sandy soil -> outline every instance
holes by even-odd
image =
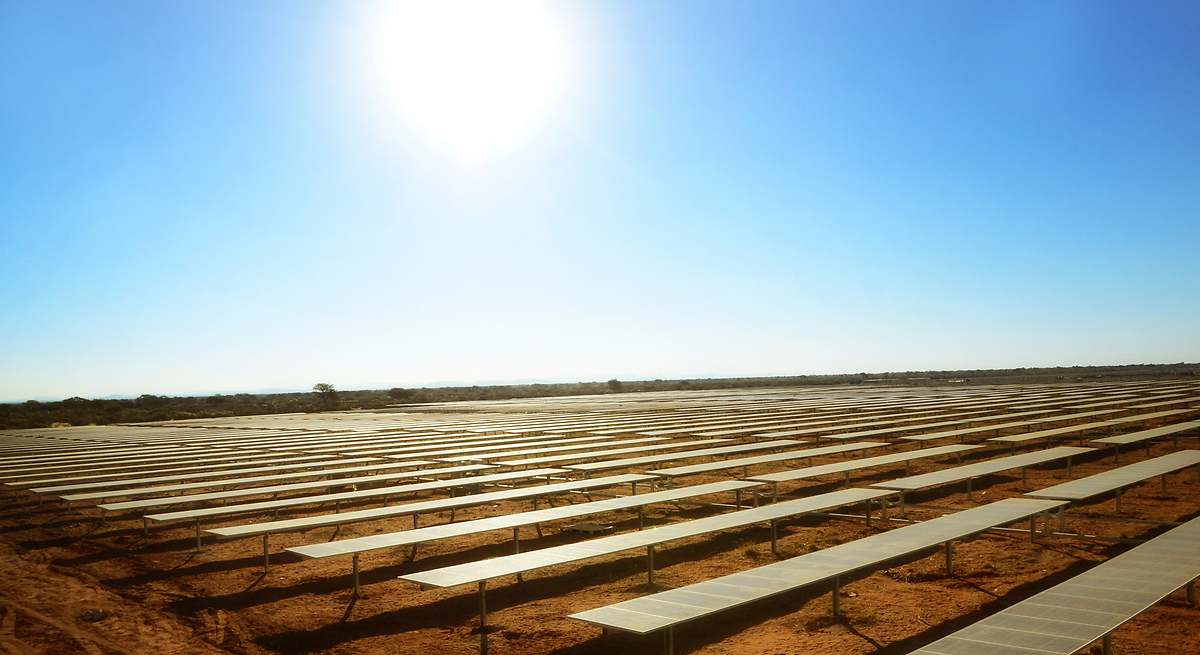
[[[47,504],[39,508],[29,496],[7,492],[0,520],[0,653],[213,653],[464,654],[477,652],[477,604],[473,588],[423,591],[396,578],[400,573],[509,553],[512,535],[502,532],[422,546],[414,563],[404,551],[371,553],[363,557],[363,596],[351,603],[348,559],[304,561],[279,553],[281,547],[330,539],[332,530],[272,536],[272,569],[263,575],[259,541],[247,540],[210,544],[196,555],[190,527],[157,529],[144,541],[139,520],[112,520],[98,526],[94,514]],[[955,546],[955,576],[944,577],[940,552],[890,567],[843,587],[845,620],[832,619],[828,588],[819,588],[747,607],[677,631],[675,652],[728,655],[903,653],[1059,582],[1131,545],[1061,536],[1031,544],[1027,532],[990,533]],[[564,618],[569,613],[648,593],[642,556],[634,553],[536,572],[522,582],[497,580],[489,586],[492,653],[499,655],[635,653],[661,653],[658,639],[618,635],[602,638],[599,630]],[[755,528],[671,544],[657,555],[659,588],[673,587],[772,562],[767,529]],[[1179,593],[1115,632],[1114,643],[1121,655],[1174,655],[1200,652],[1200,609],[1187,606]],[[1200,514],[1200,471],[1171,475],[1166,496],[1155,481],[1125,494],[1122,517],[1180,521]],[[786,524],[779,534],[784,557],[848,541],[888,527],[867,528],[859,518],[808,518]],[[940,488],[917,498],[910,515],[920,519],[1021,493],[1020,473],[978,481],[970,498],[960,486]],[[1099,519],[1115,514],[1112,500],[1068,512],[1068,528],[1094,535],[1146,538],[1165,528]],[[550,524],[539,539],[532,529],[523,531],[523,550],[584,538]],[[406,518],[346,526],[339,538],[408,528]],[[668,505],[650,511],[654,523],[704,515],[716,510],[694,506],[681,510]],[[1066,480],[1065,468],[1030,470],[1029,486],[1035,488]],[[1076,478],[1113,467],[1112,456],[1076,462]],[[528,509],[526,502],[459,512],[459,519]],[[637,528],[633,513],[597,517],[619,531]],[[854,477],[852,485],[897,476],[901,468]],[[795,485],[807,493],[836,489],[832,483]],[[1175,450],[1168,441],[1152,448],[1151,457]],[[1146,457],[1141,450],[1122,455],[1122,465]],[[687,485],[723,478],[711,474],[686,479]],[[945,466],[917,461],[913,473]],[[450,518],[425,516],[423,526]]]

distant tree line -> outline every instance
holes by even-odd
[[[630,392],[724,389],[849,384],[889,384],[920,385],[1072,382],[1095,380],[1132,380],[1169,377],[1186,378],[1200,377],[1200,364],[1181,363],[1083,367],[1029,368],[989,370],[920,371],[795,376],[632,381],[612,379],[605,382],[590,382],[424,388],[393,388],[385,390],[338,390],[330,383],[317,383],[309,393],[240,394],[178,397],[147,394],[131,399],[90,399],[74,397],[59,401],[0,404],[0,429],[49,427],[63,425],[95,425],[264,414],[359,409],[379,409],[391,406],[452,401],[498,400]]]

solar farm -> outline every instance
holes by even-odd
[[[5,501],[0,522],[6,609],[0,625],[0,652],[195,653],[848,653],[945,655],[1200,654],[1200,614],[1195,589],[1200,570],[1200,382],[1160,381],[971,386],[842,386],[669,392],[402,406],[387,411],[265,415],[118,425],[15,430],[0,432],[0,475]],[[22,596],[61,603],[62,615],[48,615],[22,603]]]

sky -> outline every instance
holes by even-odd
[[[1200,7],[1195,2],[791,2],[635,1],[456,4],[288,1],[79,2],[0,0],[0,399],[305,389],[321,380],[346,389],[467,383],[665,378],[1200,361]]]

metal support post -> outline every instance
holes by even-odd
[[[520,554],[519,528],[518,526],[513,526],[513,540],[514,554]],[[522,573],[518,572],[516,577],[518,582],[523,582],[523,577]]]
[[[479,642],[481,655],[487,655],[488,651],[488,642],[487,633],[488,621],[486,601],[486,581],[480,581],[478,584],[478,593],[480,620],[480,633]]]
[[[352,557],[352,594],[355,599],[359,596],[360,583],[359,553],[354,553]]]

